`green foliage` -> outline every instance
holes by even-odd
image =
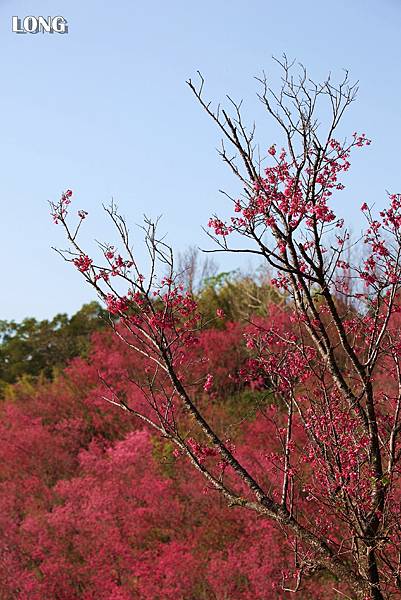
[[[160,438],[154,436],[152,439],[152,454],[155,462],[159,467],[160,472],[163,476],[171,478],[175,472],[175,460],[173,456],[173,451],[175,447],[171,441]]]
[[[262,410],[272,404],[276,404],[276,399],[270,390],[254,390],[246,388],[233,395],[228,397],[226,401],[226,406],[228,414],[235,419],[244,419],[251,420]]]
[[[257,279],[241,274],[237,271],[223,272],[206,279],[198,297],[200,312],[205,316],[205,320],[215,319],[217,309],[222,309],[229,321],[242,321],[256,315],[266,316],[269,304],[273,303],[277,304],[284,302],[284,297],[264,278]],[[219,326],[214,322],[213,327]]]
[[[65,314],[58,314],[51,320],[45,320],[39,321],[34,318],[26,318],[20,324],[13,321],[0,321],[0,393],[10,384],[14,383],[24,377],[26,381],[42,375],[50,380],[56,371],[61,369],[75,356],[85,356],[89,348],[90,334],[103,328],[107,325],[104,318],[107,314],[96,301],[83,306],[79,311],[70,318]]]

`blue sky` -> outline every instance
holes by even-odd
[[[400,191],[401,91],[400,51],[401,7],[400,0],[274,1],[204,0],[197,2],[178,0],[152,2],[85,0],[15,2],[0,0],[0,73],[2,84],[0,99],[0,188],[2,263],[2,292],[0,302],[0,319],[47,318],[58,312],[72,313],[94,296],[78,275],[51,250],[52,245],[64,246],[61,231],[50,222],[47,201],[58,197],[63,188],[74,189],[76,207],[90,211],[85,238],[110,239],[100,207],[113,197],[133,227],[141,221],[144,212],[152,216],[163,214],[162,228],[177,251],[191,244],[208,245],[201,228],[215,210],[223,215],[228,206],[218,191],[221,187],[235,196],[240,189],[215,152],[220,136],[187,89],[184,81],[201,70],[206,79],[206,95],[218,102],[227,93],[244,101],[244,114],[257,122],[260,142],[263,148],[280,139],[256,99],[257,85],[253,78],[265,70],[277,81],[278,71],[270,57],[285,54],[304,63],[314,79],[324,78],[328,71],[339,77],[345,67],[360,84],[359,96],[343,123],[343,132],[365,131],[374,143],[356,157],[346,181],[347,189],[335,201],[356,232],[361,226],[358,207],[365,201],[383,206],[387,190]],[[58,15],[63,15],[69,22],[69,35],[17,35],[11,31],[11,15]],[[233,258],[219,259],[223,270],[237,267]],[[237,265],[247,267],[245,259]]]

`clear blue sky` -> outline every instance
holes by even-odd
[[[270,56],[284,53],[305,63],[314,79],[323,78],[329,70],[340,76],[342,68],[349,68],[352,77],[360,81],[360,95],[344,123],[344,132],[366,131],[375,143],[357,157],[346,182],[348,191],[339,195],[340,211],[352,222],[354,231],[360,227],[358,208],[364,201],[384,204],[385,190],[400,191],[401,91],[401,1],[393,0],[282,1],[156,0],[152,2],[88,0],[14,2],[0,0],[0,153],[1,167],[0,188],[2,264],[0,318],[19,320],[28,315],[44,318],[59,312],[72,313],[93,296],[78,274],[49,249],[52,244],[63,246],[62,232],[49,221],[47,202],[68,187],[74,190],[76,205],[91,212],[86,235],[109,239],[99,205],[113,197],[132,224],[141,222],[141,214],[164,215],[163,228],[178,251],[192,244],[207,244],[201,228],[215,209],[224,215],[224,198],[217,192],[222,187],[234,195],[240,190],[216,154],[220,136],[196,103],[184,82],[200,68],[206,79],[206,94],[216,101],[223,99],[225,93],[245,100],[245,113],[260,125],[260,143],[266,147],[277,140],[255,97],[256,85],[252,78],[264,69],[275,79],[278,75]],[[61,14],[69,21],[69,35],[18,35],[11,32],[11,15],[52,15]],[[223,269],[236,267],[233,259],[220,262]]]

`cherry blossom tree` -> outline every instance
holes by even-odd
[[[278,92],[270,89],[266,77],[260,79],[261,91],[258,97],[283,134],[281,145],[267,144],[266,157],[255,142],[255,129],[246,127],[240,105],[228,97],[231,112],[204,99],[204,80],[187,82],[198,101],[223,134],[221,156],[241,183],[242,192],[232,199],[232,217],[211,216],[208,233],[215,243],[214,252],[254,254],[265,262],[272,273],[271,283],[283,293],[285,320],[251,320],[244,335],[250,357],[237,378],[238,383],[268,390],[273,400],[270,407],[261,404],[258,418],[277,442],[277,451],[272,452],[270,441],[265,445],[271,472],[268,482],[261,474],[256,461],[237,452],[234,443],[203,408],[199,387],[212,396],[215,375],[208,371],[200,385],[195,366],[206,359],[195,352],[204,323],[195,298],[183,288],[171,248],[158,233],[158,223],[145,218],[143,235],[149,261],[139,266],[137,244],[133,245],[127,224],[114,204],[105,208],[121,239],[121,248],[99,243],[100,259],[93,257],[80,245],[79,232],[87,213],[79,210],[76,224],[71,224],[69,212],[72,194],[69,189],[51,208],[54,221],[62,225],[70,246],[60,254],[77,268],[107,306],[115,334],[133,352],[143,357],[143,372],[130,380],[141,391],[141,403],[132,403],[100,373],[104,388],[103,399],[141,420],[175,445],[177,461],[187,460],[230,505],[244,508],[271,522],[284,531],[294,555],[293,569],[283,576],[282,589],[301,592],[306,580],[318,573],[327,575],[327,588],[344,597],[379,600],[398,597],[401,590],[400,432],[401,428],[401,340],[399,323],[401,274],[401,194],[390,195],[387,207],[378,214],[365,203],[360,207],[367,225],[359,240],[354,243],[338,211],[337,195],[344,187],[341,178],[349,170],[351,152],[371,144],[364,133],[340,140],[338,131],[343,115],[355,98],[357,87],[349,83],[347,73],[341,82],[313,83],[303,68],[298,71],[285,58],[279,63],[282,70],[282,85]],[[363,248],[363,259],[350,260],[350,247]],[[322,125],[317,118],[329,114]],[[225,319],[222,310],[215,319]]]

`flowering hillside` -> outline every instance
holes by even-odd
[[[124,599],[169,600],[234,599],[238,600],[287,598],[282,586],[291,585],[293,554],[290,542],[272,523],[257,518],[250,512],[228,507],[166,440],[160,439],[138,421],[102,399],[105,391],[98,372],[129,399],[141,402],[139,389],[126,383],[127,373],[139,375],[145,367],[140,358],[135,365],[125,346],[107,331],[94,336],[88,360],[78,357],[52,382],[20,383],[9,389],[1,407],[0,445],[0,529],[1,533],[0,598],[28,600]],[[199,400],[218,422],[220,431],[226,435],[245,464],[257,465],[257,474],[267,486],[274,486],[277,478],[273,457],[276,450],[274,415],[281,409],[273,404],[268,391],[259,377],[242,384],[238,375],[247,365],[246,325],[227,323],[223,329],[209,329],[203,333],[194,354],[203,357],[193,375]],[[301,597],[333,598],[323,591],[322,582],[328,576],[323,573],[312,578]],[[280,327],[285,327],[285,314],[272,305],[271,311]],[[214,372],[212,389],[202,390],[208,371]],[[249,421],[245,430],[237,425],[245,416]],[[181,418],[190,431],[191,425],[184,413]],[[213,461],[214,457],[205,455],[204,461]],[[264,409],[255,418],[256,408]]]

